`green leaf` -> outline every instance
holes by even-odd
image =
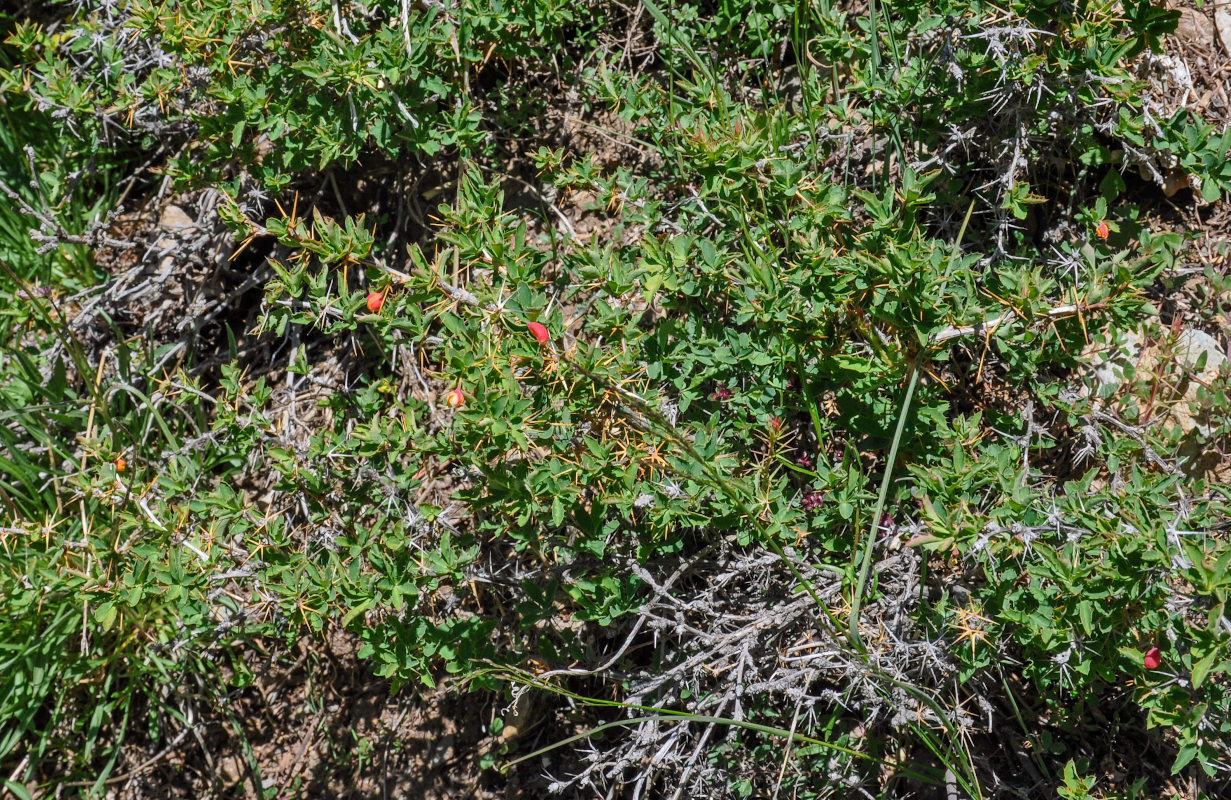
[[[117,615],[117,610],[113,601],[108,600],[100,603],[94,612],[94,619],[101,627],[104,632],[109,631],[115,622]]]
[[[1199,688],[1206,678],[1216,662],[1225,649],[1225,645],[1216,645],[1211,651],[1194,664],[1192,671],[1192,682],[1194,689]],[[1225,669],[1227,664],[1221,664],[1220,670]]]
[[[13,795],[18,800],[33,800],[33,796],[25,785],[21,784],[9,779],[5,779],[3,783],[5,790]]]
[[[1207,177],[1203,182],[1201,191],[1203,199],[1208,203],[1212,203],[1216,202],[1221,198],[1222,192],[1222,187],[1219,182],[1215,180],[1211,177]]]
[[[375,605],[375,598],[368,598],[363,601],[354,607],[344,615],[341,621],[342,627],[347,627],[357,618]]]
[[[1175,775],[1185,768],[1197,755],[1199,751],[1199,744],[1191,742],[1183,745],[1179,748],[1176,758],[1171,770],[1171,774]]]
[[[1099,188],[1102,198],[1109,202],[1113,201],[1121,195],[1127,188],[1126,184],[1117,169],[1113,168],[1108,170],[1104,177],[1100,183]]]

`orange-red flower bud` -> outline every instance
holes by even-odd
[[[547,344],[550,338],[548,330],[544,325],[538,322],[529,322],[527,327],[532,336],[541,344]]]

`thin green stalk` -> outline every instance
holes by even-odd
[[[240,743],[244,756],[244,762],[248,776],[253,786],[255,797],[260,798],[267,796],[263,781],[259,762],[248,738],[244,732],[243,728],[238,719],[229,707],[224,707],[226,716],[234,732]]]
[[[881,56],[880,51],[878,18],[879,14],[879,6],[876,0],[869,0],[868,7],[869,32],[871,37],[870,58],[870,70],[873,80],[879,83],[880,79]]]
[[[729,718],[696,714],[689,712],[630,703],[587,696],[541,681],[522,671],[499,667],[489,673],[500,679],[550,692],[592,707],[605,707],[646,712],[652,716],[620,720],[602,724],[583,733],[572,736],[509,762],[502,768],[505,769],[573,742],[588,738],[604,730],[614,727],[634,724],[651,719],[669,722],[694,722],[722,724],[788,739],[795,742],[823,747],[857,758],[874,761],[880,760],[856,750],[778,727]]]
[[[617,707],[658,712],[647,716],[618,720],[601,724],[586,731],[555,742],[528,754],[508,762],[501,767],[502,772],[518,764],[577,741],[589,738],[607,729],[641,723],[645,721],[715,723],[763,733],[801,743],[822,747],[865,760],[883,761],[852,749],[784,729],[730,718],[710,716],[628,704],[610,704]],[[596,698],[578,698],[584,702]]]
[[[810,382],[805,378],[802,366],[802,358],[797,354],[794,360],[799,384],[806,400],[808,411],[818,443],[825,441],[825,433],[822,424],[817,401]],[[817,458],[824,463],[827,468],[831,468],[823,450],[818,448]]]
[[[97,778],[89,792],[89,796],[100,796],[108,778],[114,770],[122,749],[118,744],[125,740],[131,718],[132,706],[132,690],[126,692],[122,700],[123,712],[119,729],[114,738],[117,743],[111,748],[112,752],[106,763],[99,773]]]
[[[859,652],[866,653],[866,647],[859,630],[859,618],[871,564],[871,560],[893,472],[902,435],[918,380],[919,370],[926,351],[921,349],[912,361],[908,375],[907,388],[895,429],[872,519],[870,533],[864,544],[858,576],[853,594],[849,628],[849,641]],[[951,251],[946,271],[946,277],[952,270],[953,257],[959,252],[974,206],[973,200],[960,228]]]
[[[923,351],[919,352],[912,363],[908,375],[907,387],[887,459],[885,469],[873,514],[871,530],[864,544],[858,576],[853,592],[849,624],[849,640],[859,653],[866,654],[867,649],[859,631],[860,612],[862,605],[862,599],[870,568],[872,556],[901,440],[918,380],[918,370]]]
[[[673,23],[673,17],[669,17],[651,0],[643,0],[642,5],[658,23],[668,31],[674,43],[698,72],[710,82],[711,88],[718,95],[715,99],[719,102],[721,111],[726,115],[726,102],[720,91],[721,84],[718,75],[709,61],[701,57],[692,46],[690,41],[682,35]]]
[[[1046,752],[1039,744],[1035,735],[1024,719],[1014,693],[1000,663],[994,661],[1005,695],[1009,701],[1012,712],[1027,741],[1031,743],[1032,760],[1046,778],[1051,779],[1050,771],[1040,754]]]
[[[538,689],[571,699],[586,706],[641,711],[649,715],[600,724],[583,732],[552,743],[533,752],[505,763],[501,768],[503,772],[516,765],[577,741],[589,738],[608,729],[635,724],[649,720],[664,722],[692,722],[727,725],[786,739],[796,743],[820,747],[845,754],[851,757],[880,764],[887,763],[882,759],[847,747],[783,728],[745,721],[592,697],[541,681],[525,672],[505,667],[497,667],[484,674],[521,685]],[[920,728],[918,732],[928,749],[933,752],[944,767],[953,771],[962,787],[975,796],[981,796],[976,785],[971,783],[966,776],[956,771],[929,733]],[[932,778],[898,764],[894,769],[903,776],[927,782]],[[895,684],[905,689],[914,696],[918,691],[898,681],[889,679]],[[939,713],[934,700],[922,696],[923,701]],[[947,720],[942,714],[941,719],[949,731]]]

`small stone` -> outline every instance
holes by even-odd
[[[1215,338],[1200,330],[1188,329],[1179,334],[1171,351],[1176,363],[1182,370],[1178,383],[1171,392],[1160,393],[1159,397],[1166,403],[1170,404],[1170,418],[1186,434],[1197,431],[1203,435],[1210,434],[1209,421],[1196,412],[1199,385],[1211,382],[1227,359]],[[1204,363],[1198,372],[1197,367],[1203,359]]]
[[[160,226],[165,229],[174,230],[184,230],[196,227],[196,222],[185,210],[178,206],[174,205],[168,205],[162,213],[159,222]]]
[[[1221,8],[1215,11],[1215,16],[1214,23],[1217,30],[1217,38],[1227,56],[1231,56],[1231,12]]]
[[[1221,366],[1227,359],[1217,339],[1204,331],[1196,329],[1182,331],[1177,340],[1175,354],[1187,368],[1195,369],[1204,354],[1206,361],[1199,375],[1203,380],[1212,380]]]
[[[1177,28],[1174,34],[1178,40],[1204,44],[1209,44],[1213,42],[1215,37],[1215,29],[1214,24],[1204,12],[1191,8],[1182,8],[1180,12],[1180,18],[1177,24]]]
[[[1106,392],[1108,386],[1117,391],[1127,371],[1132,370],[1139,375],[1153,375],[1154,380],[1162,381],[1164,376],[1178,368],[1179,374],[1162,384],[1155,398],[1171,423],[1177,425],[1185,435],[1195,430],[1203,434],[1209,434],[1208,422],[1196,414],[1198,386],[1213,381],[1227,358],[1217,339],[1201,330],[1189,329],[1178,334],[1169,346],[1164,340],[1146,344],[1144,331],[1127,333],[1122,341],[1100,352],[1092,349],[1089,354],[1093,365],[1093,390],[1097,395]],[[1204,365],[1197,369],[1204,355]],[[1175,366],[1168,368],[1168,361]]]

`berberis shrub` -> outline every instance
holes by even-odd
[[[796,3],[202,2],[83,0],[4,20],[2,217],[1,497],[9,515],[0,550],[0,771],[10,792],[103,791],[133,741],[173,749],[224,694],[253,680],[253,653],[347,628],[373,671],[401,690],[544,692],[565,708],[606,707],[554,729],[562,740],[579,724],[621,728],[562,761],[553,791],[593,792],[900,796],[924,782],[983,797],[1030,758],[1030,775],[1008,787],[1026,796],[1092,796],[1096,759],[1112,759],[1123,775],[1102,796],[1162,785],[1141,747],[1182,771],[1225,779],[1231,726],[1227,487],[1183,454],[1225,446],[1225,425],[1182,426],[1153,408],[1165,376],[1129,371],[1096,380],[1090,364],[1144,325],[1186,242],[1158,227],[1145,202],[1182,176],[1188,202],[1218,202],[1231,184],[1230,138],[1166,98],[1156,66],[1178,15],[1147,3]],[[1225,374],[1202,388],[1205,404],[1225,390]],[[486,759],[508,761],[515,736]]]

